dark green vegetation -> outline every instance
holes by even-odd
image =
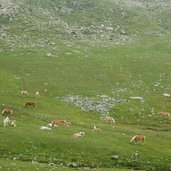
[[[56,170],[68,170],[72,167],[81,168],[95,168],[99,170],[129,169],[146,170],[171,170],[171,151],[170,147],[171,135],[171,120],[165,117],[156,116],[159,111],[171,112],[171,98],[164,97],[162,93],[171,93],[171,33],[171,22],[169,17],[171,5],[170,1],[154,1],[142,2],[137,0],[135,4],[131,1],[125,2],[116,0],[90,1],[86,0],[70,1],[51,1],[43,0],[31,1],[21,0],[16,2],[8,0],[6,6],[2,3],[0,8],[8,6],[9,14],[1,14],[0,19],[1,38],[0,45],[0,111],[7,107],[14,110],[13,119],[17,120],[17,127],[4,127],[1,121],[0,128],[0,170]],[[115,118],[116,124],[114,128],[100,119],[102,113],[95,111],[85,111],[71,103],[66,103],[61,100],[68,96],[76,96],[96,98],[102,95],[124,100],[109,109],[109,114]],[[71,127],[63,127],[55,128],[51,131],[39,131],[40,126],[49,124],[54,118],[64,119],[72,123]],[[144,145],[139,144],[135,145],[128,143],[134,134],[142,134],[148,137]],[[74,140],[71,135],[82,130],[87,133],[82,139]],[[28,100],[36,101],[37,105],[35,109],[23,108]],[[103,130],[100,134],[94,134],[92,130],[94,124]],[[131,100],[129,96],[143,96],[144,101]],[[29,92],[29,97],[22,97],[19,92],[25,89]],[[40,93],[40,97],[36,98],[34,94],[37,89]],[[111,159],[114,154],[118,159]]]

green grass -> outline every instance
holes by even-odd
[[[17,128],[8,127],[3,129],[2,122],[0,127],[1,142],[0,146],[2,159],[8,158],[11,160],[15,158],[21,165],[18,166],[21,170],[24,165],[21,161],[28,162],[35,160],[40,163],[53,163],[66,166],[71,162],[76,162],[78,167],[107,168],[130,168],[146,170],[156,169],[155,170],[169,169],[170,154],[171,154],[169,142],[171,138],[170,133],[170,126],[171,122],[166,119],[155,116],[158,111],[170,111],[170,100],[162,96],[165,91],[170,92],[169,85],[171,81],[167,74],[170,73],[170,65],[169,54],[167,50],[168,42],[165,38],[165,45],[161,46],[161,38],[154,37],[150,38],[151,46],[147,44],[140,46],[139,42],[135,45],[112,48],[89,48],[89,56],[85,58],[83,50],[80,56],[71,55],[69,58],[64,55],[57,58],[49,59],[42,55],[23,55],[24,51],[15,55],[8,53],[1,54],[1,93],[1,111],[4,107],[9,107],[14,110],[14,114],[13,118],[17,120]],[[106,94],[110,96],[117,96],[126,99],[126,101],[117,105],[111,109],[110,114],[116,118],[116,125],[114,128],[100,120],[100,113],[94,112],[83,112],[78,108],[68,104],[55,100],[57,96],[62,97],[68,95],[79,95],[93,97],[99,94]],[[39,127],[50,122],[55,118],[70,120],[72,124],[71,128],[66,127],[62,127],[54,129],[50,132],[40,131]],[[131,137],[136,134],[144,134],[147,138],[145,145],[133,145],[129,143]],[[24,108],[25,103],[29,99],[37,102],[36,109],[28,109]],[[79,131],[86,131],[86,136],[79,140],[73,140],[72,135]],[[145,100],[144,104],[129,99],[129,96],[138,96],[143,96]],[[92,129],[94,123],[103,130],[101,134],[93,134]],[[21,97],[19,91],[23,89],[27,89],[29,93],[29,97]],[[114,91],[118,88],[126,88],[125,93],[118,93]],[[36,90],[40,90],[41,98],[35,98],[34,94]],[[120,159],[116,160],[110,159],[112,155],[118,155]],[[153,85],[161,79],[160,88]],[[155,114],[151,114],[151,108],[154,108]],[[136,159],[135,156],[136,151],[139,155]],[[152,132],[150,128],[157,130]],[[160,43],[161,49],[157,48]],[[29,167],[35,167],[29,164]],[[139,82],[140,79],[143,83]]]
[[[170,98],[162,96],[163,93],[171,93],[171,77],[170,42],[171,36],[169,32],[165,34],[166,29],[169,31],[170,21],[167,17],[168,27],[165,28],[146,18],[152,13],[143,9],[125,9],[127,13],[126,18],[122,19],[119,13],[121,9],[117,4],[111,6],[112,1],[109,3],[100,2],[94,10],[97,1],[78,1],[82,4],[74,6],[69,0],[65,6],[74,8],[74,12],[68,15],[55,10],[52,1],[46,2],[37,1],[33,4],[29,1],[23,1],[23,10],[27,13],[19,13],[11,24],[8,23],[8,18],[0,18],[0,22],[8,26],[9,41],[3,38],[0,42],[1,49],[0,58],[0,112],[6,107],[14,109],[14,114],[11,118],[16,120],[17,126],[4,128],[2,122],[0,122],[0,135],[1,139],[0,148],[0,170],[79,170],[85,168],[89,168],[100,171],[121,170],[170,170],[171,152],[170,148],[171,134],[171,121],[166,118],[162,118],[156,115],[160,111],[171,112]],[[74,26],[81,26],[85,22],[86,27],[93,22],[98,25],[104,22],[110,16],[113,20],[113,26],[121,25],[127,32],[130,36],[137,34],[133,42],[120,46],[104,46],[88,44],[74,38],[59,27],[57,30],[48,26],[48,29],[34,23],[36,21],[49,21],[41,12],[46,8],[65,21]],[[124,102],[119,103],[110,109],[109,114],[115,118],[116,122],[115,128],[100,119],[101,113],[93,111],[86,112],[77,107],[72,104],[66,103],[56,99],[56,97],[62,98],[69,95],[76,96],[97,98],[98,95],[107,95],[111,97],[120,98],[124,99]],[[51,131],[43,131],[39,130],[40,126],[49,124],[55,118],[60,119],[64,119],[71,122],[71,126],[55,128]],[[145,144],[130,144],[130,139],[136,134],[144,134],[147,138]],[[76,140],[71,136],[77,131],[83,131],[87,134],[82,139]],[[28,100],[35,101],[37,105],[35,109],[24,108],[25,104]],[[142,102],[130,99],[131,96],[142,96],[145,102]],[[92,130],[94,125],[102,129],[101,133],[95,134]],[[19,92],[26,89],[30,95],[27,97],[22,97]],[[158,30],[161,34],[157,35],[150,33],[154,30]],[[41,47],[39,43],[40,40],[45,41],[45,46]],[[37,90],[41,93],[37,99],[34,95]],[[14,35],[19,35],[21,39],[16,42]],[[118,155],[118,160],[111,159],[113,155]],[[59,1],[57,6],[63,5],[63,1]],[[33,11],[29,10],[26,5],[30,5]],[[46,53],[52,53],[54,56],[47,56]],[[110,6],[112,8],[110,12],[106,11]],[[24,31],[26,38],[20,35]],[[55,41],[55,46],[48,43]],[[79,19],[84,14],[84,20]],[[74,169],[72,163],[77,163]],[[167,16],[169,11],[163,12]],[[160,17],[161,12],[155,17]],[[31,46],[34,42],[36,46]],[[149,22],[152,23],[146,27]],[[23,24],[26,19],[27,23]],[[101,13],[100,9],[105,13]],[[12,49],[10,46],[12,42]]]
[[[0,170],[8,170],[12,171],[16,170],[20,171],[25,170],[25,171],[38,170],[45,171],[49,170],[66,171],[71,170],[69,171],[80,170],[86,170],[84,169],[78,168],[80,169],[75,168],[59,167],[52,166],[47,164],[32,162],[22,162],[14,160],[6,159],[8,160],[0,159],[0,165],[1,163]],[[96,171],[126,171],[129,169],[117,169],[105,168],[107,169],[101,168],[97,168]]]

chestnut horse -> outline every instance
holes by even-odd
[[[165,116],[166,116],[170,119],[171,118],[171,114],[168,112],[158,112],[158,115]]]
[[[135,144],[139,142],[140,142],[144,143],[146,138],[144,135],[137,135],[133,136],[130,142],[131,143],[133,143],[134,141]]]
[[[2,112],[2,114],[3,116],[12,115],[13,113],[14,112],[10,109],[4,109]]]
[[[26,103],[25,107],[30,107],[35,108],[36,104],[35,102],[30,101]]]
[[[64,120],[53,120],[51,123],[53,129],[53,127],[57,127],[61,125],[68,126],[72,125],[71,124],[71,123]]]

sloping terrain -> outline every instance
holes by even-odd
[[[5,1],[1,0],[1,38],[8,44],[15,47],[16,43],[19,47],[36,46],[45,47],[48,43],[53,45],[59,41],[63,42],[67,41],[71,42],[76,41],[98,45],[122,44],[129,43],[135,40],[138,34],[161,34],[170,33],[170,11],[171,7],[170,2],[166,0],[162,1],[157,0],[149,1],[139,1],[141,0],[133,1],[132,0],[126,1],[125,0],[119,1],[115,0],[89,1],[84,0],[72,1],[56,1],[46,0],[42,2],[41,0],[35,1],[15,1],[9,0]]]
[[[10,119],[16,120],[16,127],[9,126],[4,128],[1,121],[0,126],[0,134],[1,138],[0,149],[0,170],[86,170],[127,170],[131,169],[138,170],[171,170],[171,153],[170,149],[171,133],[171,119],[157,115],[159,111],[171,112],[171,99],[162,94],[171,94],[171,58],[171,22],[170,18],[171,4],[170,0],[59,0],[0,0],[0,110],[11,108],[14,112]],[[67,120],[72,123],[70,127],[60,126],[49,131],[40,129],[41,126],[49,124],[54,118]],[[131,144],[130,140],[135,134],[146,135],[146,140],[144,144]],[[116,121],[114,127],[101,119],[106,115],[111,115]],[[27,101],[35,101],[37,106],[33,109],[24,107]],[[79,139],[74,139],[73,134],[84,130],[85,136]],[[95,134],[92,128],[95,125],[103,131]],[[25,96],[20,95],[21,90],[27,90],[29,95]],[[40,91],[40,97],[35,97],[35,91]],[[129,97],[141,97],[140,101]]]

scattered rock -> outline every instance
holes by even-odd
[[[119,158],[119,156],[118,155],[114,155],[110,158],[113,160],[118,160]]]
[[[53,55],[51,53],[47,53],[46,56],[51,57]]]
[[[135,97],[129,97],[132,99],[139,100],[143,100],[143,97],[137,97],[139,96]]]
[[[167,93],[163,93],[162,95],[166,97],[171,97],[171,95]]]
[[[120,98],[116,98],[105,95],[94,97],[96,98],[88,97],[82,97],[78,95],[77,96],[73,96],[69,95],[62,98],[56,97],[55,99],[62,101],[62,102],[74,104],[76,106],[81,108],[81,110],[86,111],[94,111],[99,112],[104,114],[108,114],[109,111],[112,107],[121,102],[124,102],[125,100]]]

